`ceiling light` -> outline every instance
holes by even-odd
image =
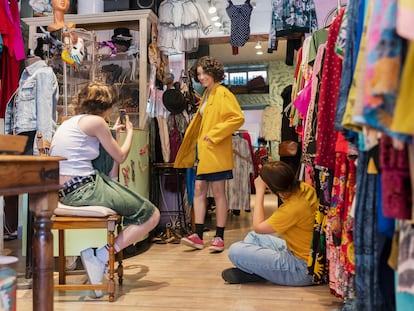
[[[208,12],[209,14],[213,14],[217,12],[217,10],[213,3],[213,1],[209,1],[209,7]]]
[[[216,15],[212,16],[211,19],[212,21],[216,21],[219,20],[219,17]]]
[[[261,50],[259,50],[255,53],[258,55],[263,55],[263,51]]]
[[[221,21],[216,21],[214,24],[215,27],[221,27],[222,25]]]
[[[262,49],[262,45],[261,45],[260,41],[258,41],[255,47],[255,49]]]

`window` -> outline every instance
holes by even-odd
[[[247,86],[247,82],[261,75],[264,78],[266,86],[268,86],[268,70],[268,65],[242,65],[240,66],[225,66],[225,78],[223,82],[225,85],[235,93],[249,93]],[[261,91],[263,93],[269,92],[267,87]]]

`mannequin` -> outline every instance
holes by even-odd
[[[39,151],[35,143],[36,135],[41,133],[42,137],[50,141],[55,129],[55,115],[58,98],[58,85],[56,77],[52,69],[39,56],[35,56],[31,54],[25,60],[25,68],[21,75],[18,86],[15,98],[7,104],[5,131],[8,134],[23,135],[28,137],[24,153],[25,155],[42,154],[42,150]],[[5,197],[5,211],[10,215],[17,210],[18,200],[16,196]],[[26,278],[31,278],[32,273],[31,268],[32,253],[31,244],[27,243],[26,254]],[[27,241],[31,241],[32,235],[33,220],[30,212],[28,212],[27,233]],[[17,214],[13,223],[9,216],[8,228],[17,229]]]
[[[25,60],[25,68],[21,74],[17,91],[14,100],[8,103],[6,111],[5,133],[10,134],[21,135],[24,133],[30,133],[30,138],[28,141],[28,152],[38,155],[38,151],[34,139],[37,133],[41,132],[44,138],[50,141],[55,130],[56,123],[56,107],[58,100],[58,82],[52,68],[43,60],[38,56],[28,56]]]
[[[75,27],[75,24],[70,22],[65,22],[64,20],[64,16],[65,12],[69,9],[70,4],[70,0],[52,0],[53,14],[54,20],[54,24],[48,26],[48,31],[55,31],[60,29],[67,25],[68,28],[72,28]]]
[[[38,56],[28,56],[25,60],[25,67],[27,67],[35,63],[36,62],[41,60],[42,59]]]

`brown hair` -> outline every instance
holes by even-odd
[[[273,162],[269,162],[264,164],[260,171],[259,175],[267,185],[274,194],[276,194],[279,192],[286,192],[291,193],[300,188],[300,181],[296,177],[294,172],[290,165],[280,161],[275,161]]]
[[[191,68],[190,71],[191,76],[193,77],[195,81],[199,83],[200,82],[197,75],[197,67],[201,67],[205,73],[209,75],[213,78],[215,82],[220,82],[225,79],[224,78],[224,66],[218,61],[214,58],[209,56],[204,56],[199,59],[196,62]]]
[[[105,111],[113,106],[115,102],[116,95],[114,89],[110,85],[100,82],[90,82],[79,91],[78,95],[74,97],[74,99],[72,103],[75,114],[84,114],[101,115]]]

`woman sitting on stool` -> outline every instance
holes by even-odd
[[[56,132],[53,138],[50,151],[52,156],[61,156],[67,159],[60,162],[60,184],[64,187],[59,193],[61,202],[66,205],[75,206],[83,206],[96,205],[108,207],[123,217],[123,224],[126,228],[116,237],[114,247],[116,253],[139,240],[152,230],[158,224],[160,217],[158,209],[149,201],[119,183],[110,177],[94,168],[93,162],[100,154],[100,144],[114,161],[112,173],[118,170],[118,165],[126,160],[131,147],[133,134],[133,126],[127,114],[125,118],[125,124],[121,124],[118,118],[114,126],[118,138],[121,130],[125,130],[127,134],[121,147],[113,137],[105,120],[111,113],[116,96],[111,86],[98,82],[91,82],[82,89],[73,101],[76,115],[63,122]],[[81,251],[81,258],[91,284],[101,284],[106,264],[109,259],[109,246],[106,245],[96,250],[96,255],[92,247]],[[102,291],[95,290],[95,297],[102,297]]]

